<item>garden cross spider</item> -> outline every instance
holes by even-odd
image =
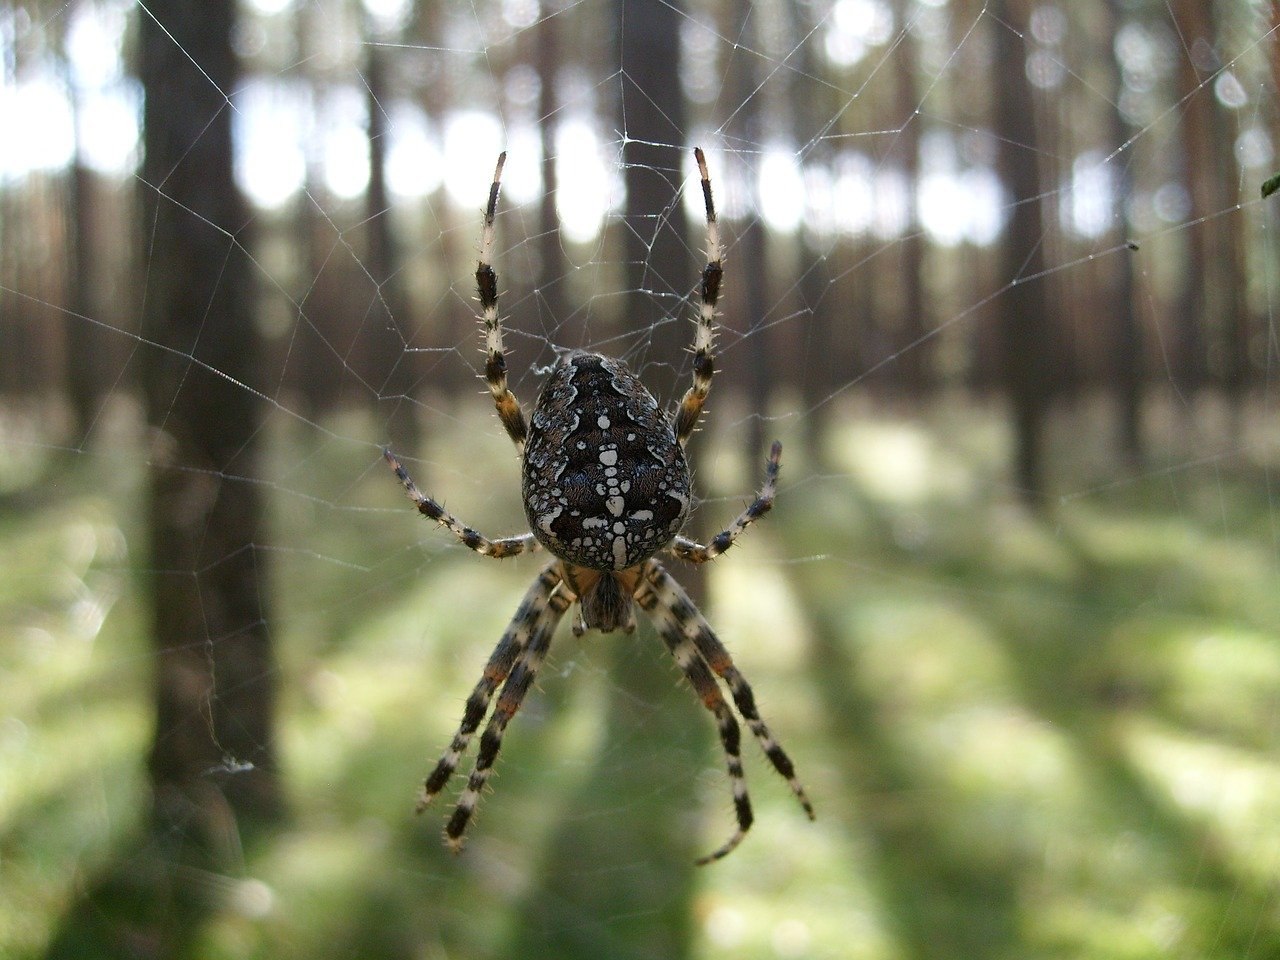
[[[421,491],[388,449],[385,457],[422,515],[448,528],[467,548],[496,559],[544,547],[553,555],[532,583],[468,699],[456,735],[425,783],[417,808],[420,813],[446,785],[497,693],[497,702],[482,735],[476,764],[445,828],[445,842],[456,852],[494,764],[506,726],[518,710],[543,661],[558,622],[576,599],[580,606],[572,632],[635,630],[634,602],[651,617],[675,661],[716,721],[735,800],[736,830],[727,841],[697,862],[703,865],[725,856],[740,843],[754,820],[739,753],[740,728],[716,681],[719,677],[774,768],[785,779],[811,820],[815,814],[790,761],[759,715],[750,686],[685,591],[654,557],[663,550],[692,563],[708,562],[730,548],[747,527],[772,508],[782,446],[773,442],[759,494],[731,525],[702,545],[679,534],[690,509],[691,481],[684,448],[698,420],[712,380],[714,320],[722,276],[721,250],[709,176],[702,150],[695,150],[705,207],[708,261],[702,272],[691,385],[671,415],[662,414],[652,394],[622,362],[596,353],[573,351],[561,357],[542,389],[528,424],[508,384],[493,258],[495,214],[505,153],[499,156],[485,211],[476,277],[485,339],[485,375],[500,419],[522,458],[523,502],[531,533],[493,541],[466,526]]]

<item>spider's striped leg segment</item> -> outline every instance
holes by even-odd
[[[679,558],[694,563],[702,563],[715,558],[730,548],[749,525],[762,517],[771,509],[776,493],[777,480],[780,467],[781,443],[775,440],[772,445],[766,468],[765,480],[754,500],[734,521],[729,527],[714,536],[704,545],[679,535],[673,540],[668,549]]]
[[[739,845],[754,821],[740,754],[740,728],[705,660],[687,634],[674,610],[662,601],[658,594],[645,582],[637,596],[637,601],[652,617],[667,647],[707,709],[713,713],[724,752],[732,789],[737,825],[734,834],[715,851],[697,860],[699,866],[721,859]]]
[[[713,346],[715,314],[719,298],[723,273],[721,246],[709,175],[703,151],[699,148],[694,151],[700,176],[706,217],[707,239],[707,262],[703,270],[700,285],[700,302],[694,342],[693,382],[684,395],[676,412],[674,426],[678,441],[683,447],[693,432],[710,389],[714,369]]]
[[[654,609],[665,625],[669,624],[692,643],[714,673],[727,683],[736,706],[776,771],[785,779],[810,819],[814,818],[813,807],[797,777],[791,759],[773,737],[757,710],[752,689],[734,664],[730,655],[682,588],[657,561],[651,560],[645,564],[644,581],[653,598],[645,609]]]
[[[494,693],[506,679],[527,648],[534,633],[543,625],[560,579],[556,564],[551,564],[541,572],[525,595],[514,617],[488,660],[481,678],[467,699],[461,723],[448,748],[426,780],[417,807],[420,814],[445,786],[457,767],[472,737],[487,713]]]
[[[505,729],[520,707],[533,682],[546,654],[556,627],[572,601],[572,596],[568,591],[554,589],[547,596],[546,604],[536,613],[526,648],[519,654],[501,690],[492,715],[481,737],[476,764],[445,828],[445,842],[456,852],[461,849],[464,834],[498,755]]]
[[[405,469],[389,449],[384,448],[383,455],[421,514],[447,528],[455,535],[460,542],[477,553],[499,559],[539,548],[537,542],[532,533],[514,537],[492,540],[460,522],[441,505],[421,492]]]
[[[494,222],[502,172],[506,157],[504,152],[499,156],[490,191],[482,228],[480,255],[475,275],[481,308],[481,320],[484,326],[486,359],[485,376],[499,417],[506,431],[516,445],[518,453],[522,453],[527,431],[526,421],[518,401],[508,387],[502,325],[498,310],[497,275],[492,265],[495,240]]]

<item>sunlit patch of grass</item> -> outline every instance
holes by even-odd
[[[146,735],[146,720],[134,704],[91,703],[50,730],[42,721],[25,736],[21,755],[0,758],[9,786],[4,789],[4,809],[0,811],[0,864],[5,893],[0,899],[0,944],[19,952],[40,950],[77,892],[78,881],[106,862],[116,843],[136,826],[134,813],[142,785],[138,757]]]
[[[834,895],[831,887],[796,897],[778,898],[774,892],[752,894],[744,891],[709,892],[699,897],[694,907],[706,956],[731,956],[748,960],[785,960],[815,956],[838,956],[855,960],[895,960],[903,955],[895,948],[891,932],[886,929],[870,891],[863,891],[861,898],[851,896],[847,888]]]
[[[1129,717],[1122,729],[1122,739],[1138,769],[1172,805],[1205,831],[1205,839],[1224,853],[1240,876],[1271,888],[1280,880],[1280,798],[1280,760],[1268,753],[1244,750],[1195,736],[1147,717]]]
[[[892,418],[868,412],[867,416],[843,418],[833,425],[829,449],[833,464],[847,472],[849,482],[872,501],[895,509],[942,502],[965,503],[980,495],[988,481],[988,463],[1002,457],[1007,443],[983,427],[989,426],[980,418],[961,416],[954,429],[939,430],[936,423],[913,417]],[[957,455],[957,443],[965,449],[965,455]]]
[[[1276,943],[1275,911],[1253,893],[1279,871],[1275,811],[1258,799],[1274,788],[1269,773],[1237,769],[1274,746],[1279,648],[1271,631],[1280,619],[1267,500],[1229,476],[1156,474],[1065,499],[1043,520],[998,497],[988,481],[948,505],[957,488],[927,483],[936,451],[963,449],[963,443],[920,444],[918,423],[889,423],[872,431],[844,428],[846,474],[822,478],[808,513],[793,512],[787,540],[791,554],[824,559],[787,571],[805,598],[801,605],[848,666],[842,682],[822,675],[836,665],[823,653],[813,675],[830,681],[827,709],[844,713],[847,743],[845,788],[880,840],[885,864],[868,866],[869,876],[894,875],[905,857],[904,888],[880,884],[884,909],[910,917],[896,932],[922,956],[941,934],[950,939],[949,955],[1156,957],[1178,949],[1202,956],[1236,956],[1243,944]],[[1169,776],[1195,754],[1166,750],[1140,764],[1111,740],[1112,717],[1169,725],[1195,749],[1233,757],[1234,773],[1218,766],[1219,791],[1207,809],[1178,812],[1146,766]],[[1195,839],[1199,831],[1232,837],[1233,857],[1207,862]],[[967,891],[993,886],[1006,897],[988,897],[989,920],[973,913]],[[947,901],[966,922],[946,933],[930,913],[948,914]],[[1234,863],[1247,848],[1256,851],[1255,870]],[[889,465],[878,479],[867,477],[882,457]],[[1242,808],[1223,799],[1233,785]],[[981,456],[967,468],[983,477]],[[901,476],[907,462],[915,463],[915,477]]]
[[[118,842],[136,827],[149,713],[141,693],[147,679],[137,631],[138,617],[120,522],[127,522],[128,513],[114,514],[91,472],[62,471],[59,481],[61,498],[21,516],[0,520],[0,633],[6,638],[0,645],[0,888],[0,954],[17,955],[40,952],[75,896],[80,882],[108,860]]]

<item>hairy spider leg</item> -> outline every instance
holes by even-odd
[[[509,675],[543,621],[554,594],[561,581],[557,564],[553,563],[542,570],[525,595],[514,616],[485,666],[481,678],[467,699],[460,725],[449,746],[425,781],[416,811],[421,813],[445,787],[458,765],[472,737],[487,713],[494,693]]]
[[[572,602],[572,594],[556,588],[549,596],[547,604],[539,611],[526,647],[518,656],[502,688],[490,719],[481,737],[476,763],[445,828],[445,842],[456,853],[462,849],[463,837],[497,757],[506,727],[519,709],[532,684],[549,648],[552,636],[561,618]]]
[[[383,456],[393,470],[420,513],[450,530],[461,543],[479,554],[499,559],[539,549],[539,545],[532,533],[502,539],[489,539],[472,528],[461,523],[440,504],[422,493],[404,468],[388,448],[383,448]]]
[[[492,265],[495,241],[495,219],[502,171],[506,158],[505,151],[499,155],[490,190],[481,233],[480,255],[475,275],[485,336],[485,376],[500,420],[517,449],[518,454],[522,455],[527,432],[525,417],[518,401],[508,386],[502,327],[498,306],[497,275]]]
[[[700,176],[706,218],[707,242],[707,262],[702,273],[700,285],[700,303],[693,348],[694,355],[691,387],[687,389],[676,411],[674,427],[678,442],[684,446],[695,428],[711,386],[714,369],[713,345],[716,309],[718,304],[723,273],[721,245],[710,180],[703,151],[696,147],[694,152]]]
[[[814,819],[813,807],[795,772],[793,762],[773,736],[759,714],[750,685],[734,664],[729,653],[678,582],[654,559],[645,563],[644,582],[648,591],[642,591],[653,598],[646,608],[638,593],[637,599],[645,609],[658,611],[664,625],[669,624],[694,645],[713,672],[727,683],[736,706],[774,768],[785,780],[810,819]]]
[[[724,857],[740,844],[753,822],[753,814],[740,753],[740,728],[711,671],[696,647],[682,629],[679,621],[670,608],[660,602],[659,596],[646,584],[637,595],[637,602],[651,617],[667,648],[705,706],[714,716],[725,757],[733,795],[736,821],[736,831],[718,849],[696,861],[697,865],[705,865]]]
[[[668,548],[678,558],[694,563],[703,563],[718,557],[733,545],[746,528],[769,512],[773,504],[780,467],[781,442],[774,440],[766,466],[765,480],[754,500],[733,522],[729,527],[714,536],[704,545],[678,534]]]

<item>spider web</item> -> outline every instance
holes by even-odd
[[[265,359],[253,378],[233,377],[194,347],[180,356],[262,401],[266,453],[255,474],[215,467],[219,482],[258,486],[269,504],[269,538],[251,545],[274,582],[269,616],[282,699],[279,748],[297,824],[208,885],[220,909],[207,936],[231,954],[305,952],[489,956],[557,938],[624,955],[949,956],[948,933],[967,955],[1263,955],[1276,950],[1277,610],[1274,249],[1271,206],[1257,189],[1274,171],[1273,33],[1264,4],[1220,5],[1214,43],[1180,34],[1186,4],[1138,1],[1088,5],[866,0],[678,9],[679,135],[656,139],[616,106],[638,84],[606,39],[626,27],[613,6],[514,0],[414,10],[402,2],[247,2],[237,42],[245,81],[225,94],[237,136],[237,176],[252,205],[253,240],[226,229],[225,243],[252,258]],[[78,425],[61,395],[24,384],[5,404],[0,484],[13,508],[15,677],[61,678],[2,722],[0,746],[19,773],[0,792],[12,812],[34,801],[16,783],[89,783],[92,800],[58,815],[93,822],[59,852],[95,867],[136,824],[148,730],[144,489],[154,449],[130,384],[161,345],[141,336],[119,223],[141,235],[130,193],[167,190],[139,180],[139,91],[121,52],[149,5],[119,0],[0,8],[10,146],[2,162],[6,365],[57,380],[41,325],[96,342],[103,398]],[[695,287],[704,256],[692,145],[706,149],[728,252],[715,385],[693,450],[699,534],[727,524],[759,483],[768,439],[785,447],[778,509],[705,577],[670,564],[733,651],[816,801],[820,821],[807,824],[763,761],[747,757],[759,820],[748,841],[720,867],[652,878],[668,847],[703,854],[732,823],[713,727],[652,636],[558,638],[538,685],[513,724],[462,861],[434,848],[452,793],[414,822],[411,791],[452,735],[465,698],[540,561],[490,563],[414,517],[380,455],[391,441],[422,489],[490,537],[524,530],[516,460],[482,387],[472,272],[494,158],[507,150],[496,254],[513,389],[529,411],[545,371],[565,348],[622,356],[666,404],[689,382]],[[1057,358],[1072,359],[1045,415],[1046,515],[1023,507],[997,345],[1001,303],[1034,282],[1049,290]],[[1227,333],[1214,326],[1199,385],[1178,368],[1182,251],[1225,225],[1241,239],[1246,386],[1232,397]],[[1012,279],[995,267],[998,244],[1023,206],[1002,191],[988,85],[1008,38],[1024,50],[1042,137],[1018,153],[1041,170],[1043,226]],[[45,227],[77,143],[105,213],[96,228],[98,299],[69,303]],[[1128,263],[1145,366],[1142,458],[1117,453],[1112,342],[1101,324],[1121,261]],[[74,879],[35,868],[49,842],[12,814],[16,878],[44,908],[12,934],[17,949],[44,943]],[[1199,198],[1184,175],[1182,130],[1207,102],[1237,164]],[[637,217],[627,210],[627,175],[638,170],[670,185],[662,203]],[[388,205],[369,209],[371,117],[382,125]],[[325,913],[337,895],[386,911],[379,934]],[[908,317],[900,276],[921,255],[924,315]],[[376,252],[370,229],[388,224],[394,251]],[[1105,73],[1108,48],[1121,66],[1119,96]],[[229,750],[216,779],[249,767]],[[423,891],[440,903],[417,921]]]

